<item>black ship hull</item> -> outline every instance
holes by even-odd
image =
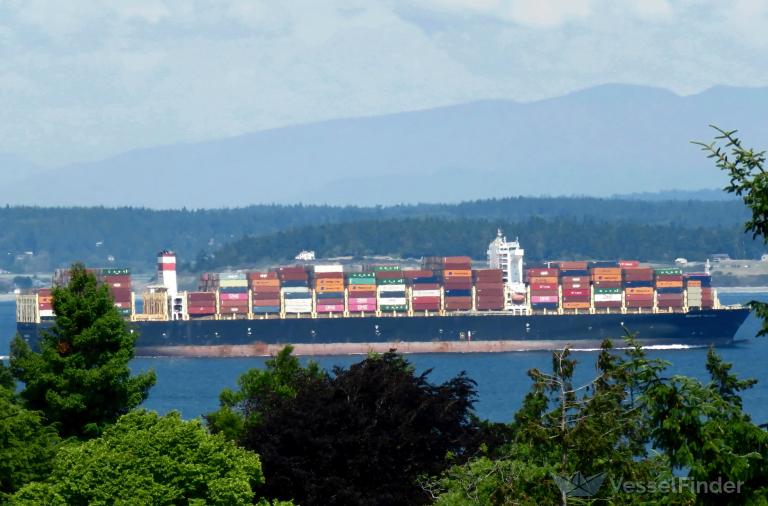
[[[403,352],[482,352],[560,349],[567,345],[576,348],[594,348],[608,337],[618,343],[627,332],[634,334],[642,345],[728,345],[750,312],[746,308],[735,309],[705,310],[682,313],[522,315],[480,313],[445,316],[406,316],[311,318],[274,318],[264,319],[161,321],[135,322],[130,324],[138,334],[136,354],[140,356],[249,356],[270,355],[286,344],[293,345],[297,354],[311,355],[363,353],[393,349]],[[33,345],[38,340],[40,332],[52,323],[18,323],[18,332]]]

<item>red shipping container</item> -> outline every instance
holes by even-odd
[[[248,279],[252,280],[259,279],[278,279],[278,272],[249,272],[248,275]]]
[[[280,304],[280,299],[254,299],[253,301],[253,305],[256,306],[279,306]]]
[[[503,284],[505,283],[497,282],[489,282],[478,280],[475,284],[476,288],[481,289],[485,288],[498,289],[503,289],[505,285]]]
[[[588,270],[588,262],[584,261],[563,261],[558,263],[560,270]]]
[[[417,284],[413,284],[413,290],[437,290],[441,288],[441,285],[437,283],[421,283]]]
[[[477,304],[476,309],[479,311],[491,311],[502,310],[504,307],[503,301],[502,303]]]
[[[589,297],[590,295],[590,290],[586,289],[563,289],[563,296],[566,297],[574,296],[576,297],[580,297],[584,296]]]
[[[555,290],[559,289],[557,284],[544,283],[532,282],[530,285],[532,290]]]
[[[618,263],[620,267],[625,268],[635,268],[639,266],[639,261],[635,260],[620,260]]]
[[[541,289],[537,290],[531,290],[531,295],[534,296],[558,296],[560,292],[556,289],[552,290],[544,290]]]
[[[532,268],[527,270],[527,278],[538,277],[557,277],[559,274],[559,269],[551,268]]]
[[[446,281],[444,284],[444,288],[447,290],[469,290],[473,287],[471,281],[465,282],[461,281]]]
[[[439,305],[437,304],[423,303],[418,304],[414,303],[412,309],[415,311],[439,311]]]
[[[658,281],[677,281],[682,282],[683,280],[683,276],[681,275],[658,275],[654,278]]]
[[[216,312],[215,308],[205,307],[189,307],[187,311],[189,315],[214,315]]]
[[[590,282],[590,277],[588,276],[565,276],[561,278],[563,284],[568,283],[584,283],[589,284]]]
[[[429,304],[435,303],[439,304],[440,300],[440,297],[413,297],[413,300],[412,298],[414,304],[418,303],[422,303]]]
[[[248,293],[219,293],[220,300],[235,301],[248,301]]]
[[[418,277],[429,277],[433,276],[432,271],[428,270],[405,270],[401,272],[406,279],[412,279]]]
[[[215,301],[216,297],[215,292],[188,292],[188,301]]]
[[[477,288],[475,293],[479,296],[495,296],[499,297],[503,296],[504,292],[503,288]]]
[[[316,279],[339,279],[344,280],[344,272],[315,272],[313,276],[315,280]]]
[[[468,310],[472,307],[471,303],[462,302],[454,301],[456,302],[445,301],[445,310]]]
[[[595,287],[602,288],[621,288],[622,286],[622,282],[620,281],[596,281],[593,283]]]
[[[652,300],[648,301],[642,301],[638,300],[636,301],[628,301],[626,302],[626,306],[630,308],[652,308],[653,306],[653,302]]]
[[[308,281],[308,276],[306,272],[295,273],[291,272],[281,273],[280,278],[281,280],[290,281]]]

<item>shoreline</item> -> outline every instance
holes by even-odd
[[[718,293],[761,293],[768,292],[768,286],[735,286],[731,287],[714,287]]]

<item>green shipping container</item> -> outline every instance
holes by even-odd
[[[597,294],[618,294],[622,292],[622,288],[598,288],[596,287],[594,291],[596,295]]]
[[[384,312],[399,311],[406,311],[408,306],[404,305],[384,305],[380,307],[380,310]]]
[[[375,274],[373,273],[348,273],[347,275],[348,279],[352,280],[353,279],[375,279]]]
[[[656,275],[682,275],[682,269],[678,268],[663,268],[661,269],[655,269],[654,271]]]
[[[372,269],[374,272],[383,271],[397,271],[401,270],[399,266],[373,266]]]
[[[403,278],[398,278],[396,279],[381,279],[377,280],[377,284],[382,285],[400,285],[405,284],[405,279]]]
[[[348,280],[348,284],[353,285],[374,285],[377,283],[376,282],[375,278],[351,278]]]

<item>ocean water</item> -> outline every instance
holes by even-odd
[[[431,369],[430,377],[432,381],[442,381],[464,371],[477,383],[478,398],[475,407],[480,416],[498,422],[510,421],[531,384],[526,372],[533,367],[549,372],[551,365],[551,352],[511,352],[476,354],[416,354],[407,356],[419,372]],[[157,357],[133,359],[132,367],[135,371],[156,370],[157,382],[144,406],[162,413],[177,409],[186,418],[198,417],[217,408],[219,392],[226,387],[235,387],[238,376],[250,368],[264,366],[266,358],[176,358]],[[758,380],[758,384],[743,395],[745,408],[757,423],[768,423],[768,338],[754,338],[761,323],[751,315],[738,333],[735,345],[717,349],[727,362],[733,362],[733,371],[741,377],[750,377]],[[705,347],[693,348],[679,346],[649,350],[649,355],[671,362],[670,373],[693,376],[706,380],[705,360],[707,351]],[[15,306],[13,302],[0,302],[0,356],[9,355],[9,342],[15,331]],[[578,362],[576,376],[577,383],[588,381],[594,374],[595,351],[575,351]],[[362,356],[313,357],[322,367],[346,366],[361,360]],[[728,304],[753,300],[768,300],[768,293],[721,294],[721,302]],[[302,361],[311,360],[303,356]]]

